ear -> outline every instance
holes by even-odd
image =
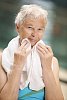
[[[15,27],[16,27],[16,31],[19,32],[19,25],[16,24]]]

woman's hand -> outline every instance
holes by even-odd
[[[30,52],[31,51],[26,49],[28,48],[30,44],[29,45],[28,41],[25,40],[21,45],[16,51],[14,54],[14,64],[17,65],[23,66],[25,63],[27,56]]]
[[[42,67],[44,70],[48,69],[46,70],[51,70],[52,61],[53,55],[53,53],[51,47],[46,45],[40,44],[37,45],[37,50],[40,56]]]
[[[42,68],[43,68],[42,73],[43,76],[42,76],[44,84],[45,84],[45,90],[46,90],[45,94],[46,92],[45,96],[46,94],[45,99],[48,100],[64,100],[64,99],[61,89],[59,80],[59,76],[57,75],[59,75],[58,70],[58,66],[59,68],[56,58],[53,57],[53,53],[51,47],[46,45],[39,44],[37,47],[37,50],[40,56],[41,60]],[[53,70],[52,70],[51,66],[52,68],[52,62],[53,64]],[[57,96],[56,94],[57,92]]]

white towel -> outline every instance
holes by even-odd
[[[39,90],[43,88],[44,88],[45,85],[44,84],[42,78],[42,70],[40,58],[38,53],[36,49],[36,45],[39,43],[45,44],[44,43],[41,39],[32,49],[30,54],[28,56],[26,62],[22,71],[20,83],[20,89],[23,89],[24,88],[29,84],[30,89],[35,90]],[[8,75],[10,73],[12,65],[13,65],[14,58],[14,54],[15,50],[17,50],[19,46],[19,36],[17,36],[17,37],[11,40],[8,45],[7,48],[5,48],[2,54],[2,65],[5,70],[7,73]],[[28,49],[31,49],[31,43],[30,46]],[[24,41],[23,39],[22,43]]]

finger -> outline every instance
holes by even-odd
[[[24,48],[25,45],[28,44],[27,41],[24,41],[19,48],[20,49]]]
[[[30,44],[28,42],[23,48],[24,50],[25,48],[25,50],[30,48]]]
[[[19,38],[20,45],[21,45],[26,41],[27,43],[27,40],[25,39],[21,40],[23,39]]]
[[[46,53],[48,53],[48,50],[45,45],[44,45],[40,43],[37,45],[39,46],[44,50],[45,50]]]
[[[43,55],[46,53],[44,49],[39,46],[37,46],[37,49],[43,53]]]
[[[28,43],[29,41],[26,40],[28,39],[23,39],[21,43],[21,46],[24,42]]]
[[[53,52],[50,46],[46,45],[45,45],[47,49],[51,52]]]
[[[42,55],[43,57],[43,54],[38,48],[37,51],[41,57]]]

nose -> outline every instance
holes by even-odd
[[[35,37],[37,35],[37,31],[35,30],[34,30],[31,35],[33,37]]]
[[[35,34],[33,33],[30,35],[33,37],[35,37]]]

